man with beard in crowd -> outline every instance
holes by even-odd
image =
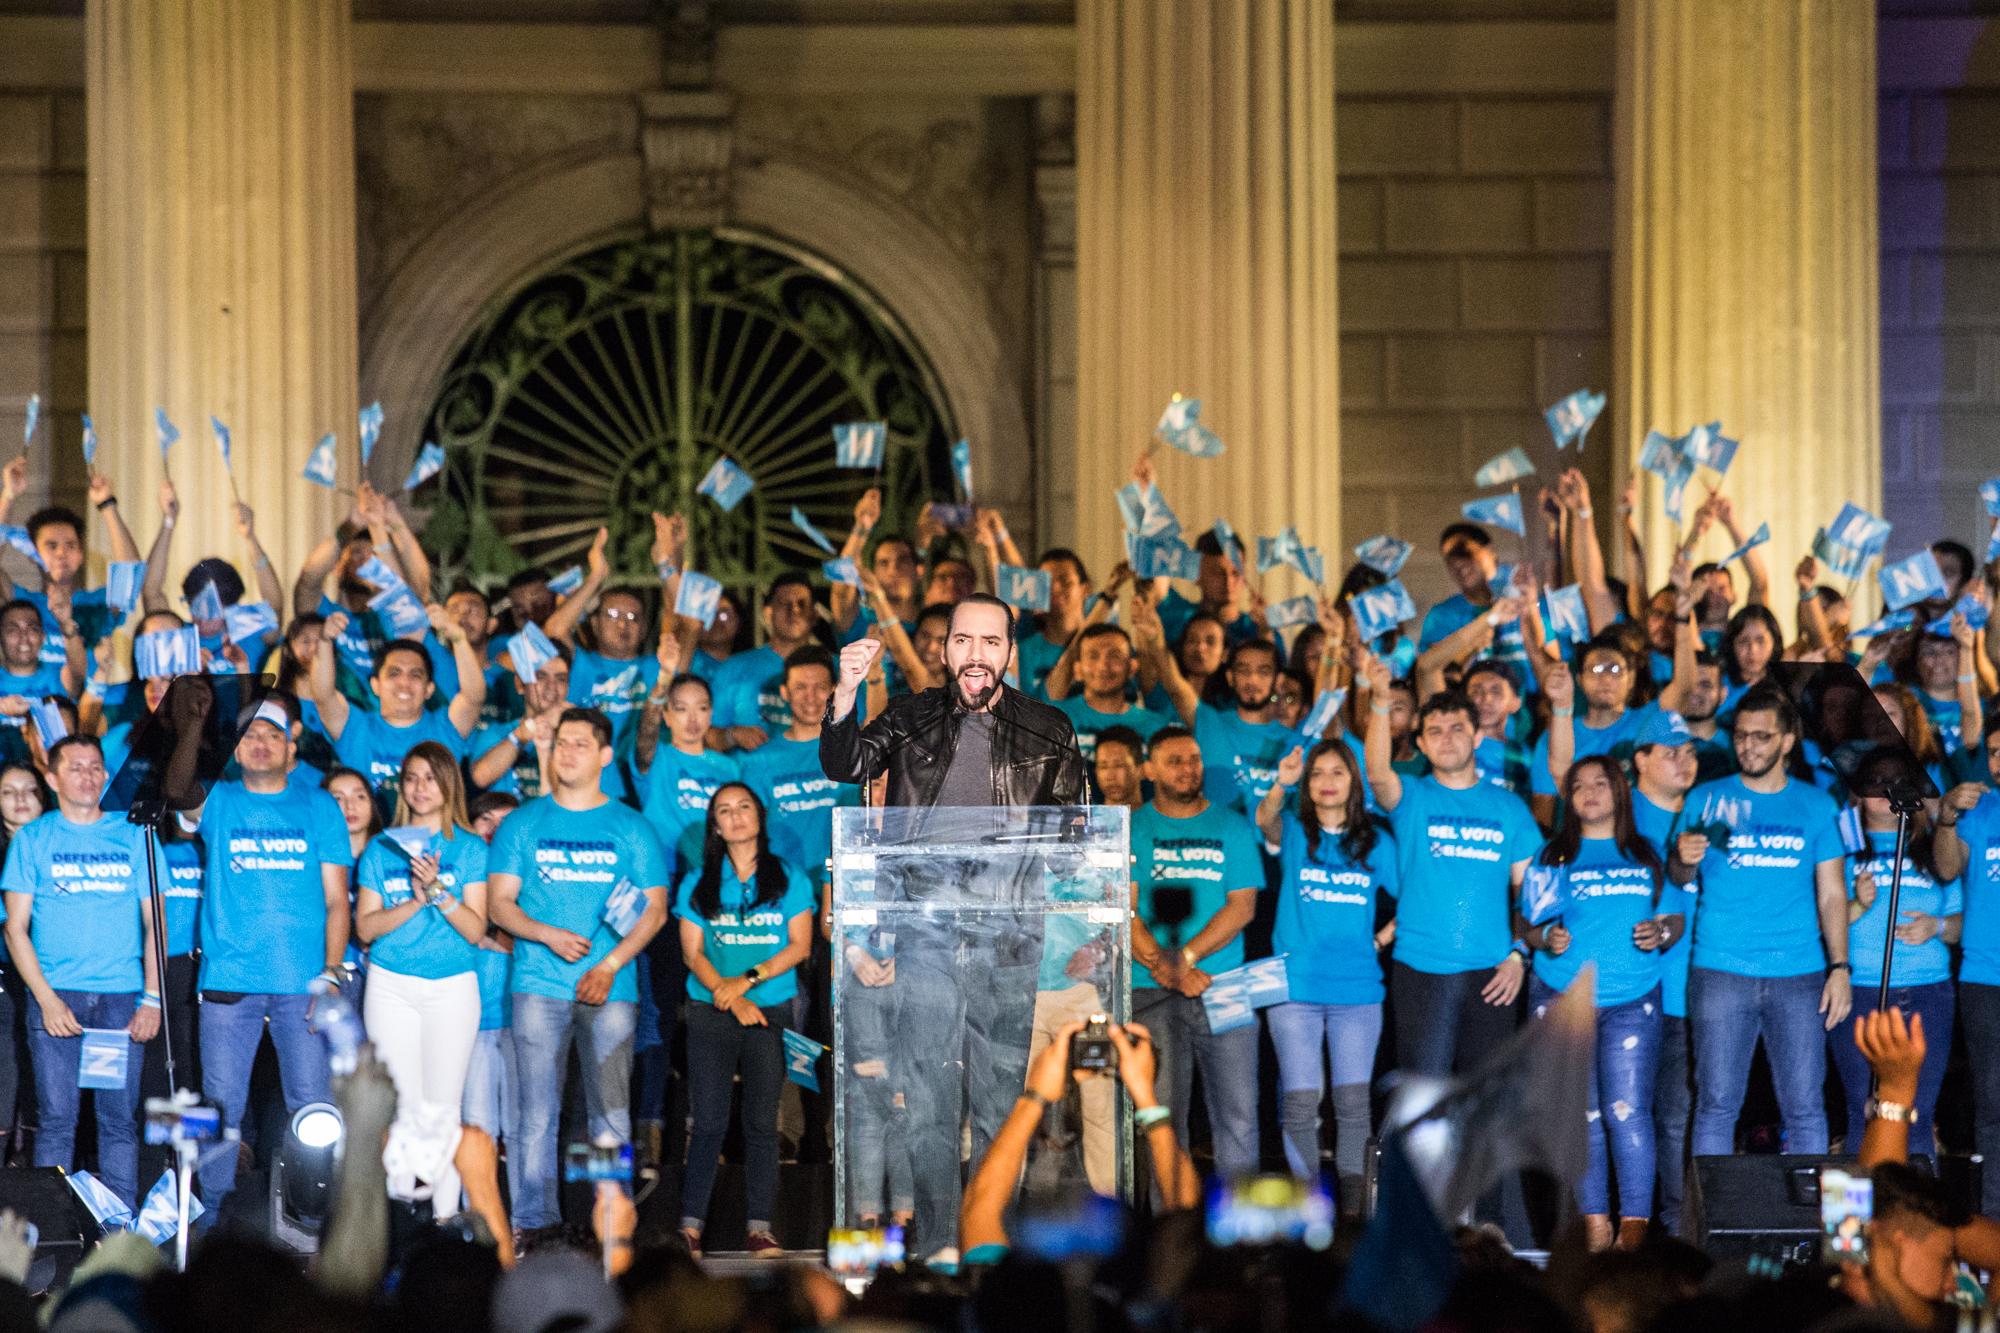
[[[906,1093],[916,1205],[909,1252],[927,1259],[953,1246],[961,1192],[960,1126],[970,1100],[972,1161],[979,1160],[1023,1089],[1043,939],[1038,915],[989,910],[960,913],[957,906],[1009,900],[1016,892],[1014,860],[883,857],[877,860],[876,896],[927,903],[930,909],[901,917],[893,951],[893,985],[900,990],[897,1027],[885,1076]],[[886,828],[884,844],[918,845],[993,833],[1003,818],[965,808],[1066,806],[1083,800],[1084,770],[1069,721],[1060,711],[1002,683],[1016,637],[1012,610],[990,595],[974,594],[954,607],[945,645],[946,685],[896,699],[864,728],[859,723],[856,700],[881,645],[869,638],[846,645],[820,740],[820,760],[827,778],[861,784],[887,772],[887,805],[924,810]],[[843,951],[842,966],[873,975],[881,960],[861,963],[859,945]]]

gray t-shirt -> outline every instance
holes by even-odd
[[[938,806],[989,806],[994,805],[991,754],[994,719],[991,712],[967,713],[960,716],[956,747],[935,802]]]

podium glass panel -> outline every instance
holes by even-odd
[[[838,1226],[914,1213],[905,1243],[914,1260],[955,1244],[962,1184],[1019,1097],[1030,1057],[1062,1023],[1100,1012],[1121,1023],[1129,1014],[1129,819],[1122,807],[835,809],[832,860],[835,1213]],[[1089,1078],[1064,1101],[1054,1137],[1037,1136],[1025,1173],[1031,1186],[1085,1181],[1103,1193],[1128,1194],[1131,1171],[1127,1103],[1113,1075]]]

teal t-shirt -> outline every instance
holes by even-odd
[[[566,962],[545,944],[524,939],[516,940],[511,986],[513,992],[573,1001],[578,981],[616,947],[620,939],[602,920],[603,909],[622,878],[642,890],[667,888],[669,862],[650,825],[638,812],[613,799],[588,810],[567,810],[547,795],[522,806],[504,819],[494,837],[487,865],[489,876],[505,874],[519,878],[518,907],[532,919],[579,934],[590,941],[590,951],[576,962]],[[634,1003],[637,993],[633,964],[628,963],[615,977],[607,999]]]
[[[1304,826],[1295,810],[1286,809],[1278,849],[1281,866],[1272,951],[1285,956],[1291,1000],[1319,1004],[1378,1004],[1384,997],[1382,969],[1374,944],[1378,892],[1395,898],[1400,890],[1396,845],[1388,829],[1377,824],[1374,844],[1360,860],[1347,855],[1340,833],[1323,834],[1309,851]]]
[[[34,897],[29,934],[48,984],[57,989],[99,993],[137,993],[143,986],[141,898],[148,893],[144,831],[119,815],[106,813],[90,824],[76,824],[54,809],[25,826],[9,843],[0,891]],[[164,887],[168,876],[163,860],[153,863]]]
[[[1679,909],[1684,917],[1683,928],[1669,949],[1660,955],[1662,1004],[1663,1011],[1668,1017],[1683,1018],[1687,1016],[1687,983],[1692,952],[1691,929],[1699,888],[1699,879],[1679,889]],[[1681,825],[1681,813],[1660,807],[1635,787],[1632,793],[1634,820],[1639,833],[1652,844],[1663,865],[1667,863]]]
[[[784,865],[785,890],[777,902],[746,911],[756,888],[738,878],[733,862],[725,855],[720,872],[720,911],[712,918],[703,918],[693,907],[692,896],[701,872],[699,866],[681,881],[676,895],[675,916],[703,929],[705,956],[723,977],[740,976],[750,967],[764,962],[786,948],[791,920],[816,911],[816,893],[806,878],[790,865]],[[797,993],[797,968],[758,983],[746,994],[752,1003],[762,1007],[790,1001]],[[690,972],[687,981],[687,996],[697,1002],[710,1003],[714,994]]]
[[[1872,906],[1849,925],[1849,958],[1856,981],[1879,980],[1888,921],[1888,904],[1895,857],[1895,833],[1878,831],[1867,833],[1867,852],[1850,858],[1846,879],[1851,900],[1859,874],[1869,873],[1876,889]],[[1905,854],[1898,905],[1899,915],[1916,912],[1942,919],[1965,910],[1960,879],[1939,883],[1918,861]],[[1936,935],[1921,945],[1895,944],[1891,986],[1917,986],[1951,980],[1951,952],[1942,937]],[[1897,924],[1908,922],[1906,915]]]
[[[859,805],[859,787],[827,779],[820,762],[818,740],[790,740],[781,735],[739,757],[740,776],[765,803],[773,848],[791,865],[800,869],[815,884],[825,881],[825,865],[831,853],[832,810]]]
[[[1397,845],[1401,883],[1394,959],[1419,972],[1442,974],[1481,970],[1501,963],[1511,946],[1512,866],[1530,859],[1542,845],[1540,831],[1522,800],[1493,782],[1482,781],[1466,789],[1447,788],[1431,776],[1403,776],[1401,803],[1388,815]]]
[[[707,807],[721,785],[739,778],[739,764],[734,756],[704,749],[692,756],[669,744],[663,736],[650,765],[640,780],[641,809],[669,853],[674,853],[689,827],[705,827]]]
[[[1276,780],[1277,766],[1283,755],[1296,746],[1310,748],[1312,741],[1275,720],[1261,723],[1245,722],[1234,707],[1220,708],[1198,703],[1193,732],[1202,752],[1204,769],[1204,791],[1210,801],[1245,816],[1257,807]]]
[[[343,732],[334,743],[334,750],[341,763],[365,775],[386,818],[393,811],[400,788],[403,762],[411,748],[422,742],[433,741],[441,744],[457,759],[464,760],[470,747],[444,711],[425,711],[415,723],[399,726],[391,724],[378,713],[351,706]]]
[[[1165,949],[1177,949],[1193,939],[1225,904],[1230,891],[1263,888],[1263,864],[1253,829],[1242,815],[1212,803],[1197,814],[1181,818],[1165,816],[1150,802],[1133,814],[1130,833],[1134,880],[1138,887],[1137,913]],[[1199,962],[1200,969],[1212,975],[1239,966],[1245,960],[1241,935]],[[1183,921],[1170,921],[1160,902],[1162,889],[1187,889],[1189,909]],[[1134,988],[1156,988],[1157,984],[1143,968],[1133,968]],[[1178,894],[1166,900],[1173,905]]]
[[[160,848],[167,872],[161,881],[161,889],[165,904],[169,957],[191,954],[197,943],[197,923],[202,897],[204,866],[200,848],[190,841],[176,840],[161,843]]]
[[[280,792],[255,794],[238,782],[222,782],[211,790],[198,824],[207,855],[200,925],[203,953],[200,986],[205,990],[253,994],[300,995],[324,968],[327,915],[323,867],[351,868],[352,856],[344,822],[334,798],[316,787],[290,780]]]
[[[1148,742],[1153,734],[1174,720],[1165,715],[1139,705],[1128,705],[1122,713],[1105,713],[1089,705],[1080,693],[1053,705],[1070,719],[1080,752],[1087,764],[1093,760],[1097,739],[1104,731],[1117,726],[1128,727]]]
[[[1062,655],[1066,645],[1050,641],[1038,631],[1019,640],[1017,644],[1017,663],[1020,688],[1032,698],[1049,701],[1046,691],[1047,678]]]
[[[1586,724],[1580,710],[1574,721],[1574,761],[1597,755],[1609,755],[1622,764],[1628,763],[1635,742],[1649,720],[1658,710],[1653,704],[1636,707],[1628,707],[1609,726],[1593,727]],[[1536,741],[1530,771],[1531,791],[1535,794],[1555,796],[1557,787],[1550,773],[1548,761],[1548,739],[1545,733]]]
[[[1956,831],[1970,852],[1967,866],[1960,879],[1963,910],[1960,981],[2000,987],[2000,793],[1987,792],[1973,809],[1961,816]]]
[[[1726,849],[1712,844],[1700,863],[1701,885],[1693,930],[1692,966],[1751,977],[1784,977],[1820,972],[1827,962],[1818,919],[1815,867],[1844,857],[1834,801],[1812,785],[1792,778],[1776,793],[1757,793],[1734,776],[1695,788],[1687,798],[1683,823],[1687,829],[1727,827]]]
[[[768,736],[776,737],[792,725],[791,710],[780,692],[784,675],[784,660],[772,647],[765,645],[736,654],[718,667],[713,686],[713,725],[719,728],[738,726],[762,728]]]
[[[1571,937],[1570,945],[1560,956],[1537,950],[1532,961],[1534,975],[1553,990],[1565,991],[1588,962],[1597,964],[1595,1004],[1602,1009],[1644,998],[1662,983],[1663,959],[1659,950],[1640,950],[1633,942],[1633,930],[1642,920],[1681,910],[1680,891],[1641,863],[1623,854],[1613,839],[1582,838],[1575,860],[1567,865],[1547,865],[1538,857],[1523,878],[1521,912],[1528,925],[1541,925],[1559,918]]]
[[[370,964],[401,975],[429,979],[441,979],[477,969],[479,948],[459,934],[435,902],[369,945]],[[439,860],[438,884],[462,904],[468,887],[486,882],[488,846],[472,832],[460,828],[451,839],[433,835],[429,849]],[[358,884],[379,894],[386,909],[395,907],[411,899],[410,861],[385,833],[374,838],[364,850],[357,871]]]

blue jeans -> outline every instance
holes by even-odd
[[[590,1138],[609,1134],[624,1143],[631,1139],[629,1092],[637,1004],[629,1001],[593,1005],[517,992],[513,997],[513,1040],[520,1079],[520,1141],[510,1147],[516,1225],[524,1230],[555,1225],[561,1221],[557,1161],[563,1087],[571,1038],[575,1038],[584,1075],[584,1093]]]
[[[204,998],[200,1008],[199,1038],[204,1096],[221,1110],[225,1138],[232,1147],[239,1140],[253,1063],[267,1023],[278,1060],[281,1086],[288,1115],[311,1103],[330,1100],[330,1072],[324,1039],[307,1028],[306,1017],[310,996],[249,994],[229,1005]],[[198,1174],[208,1217],[215,1218],[235,1182],[238,1153],[215,1146],[205,1152]]]
[[[1288,1002],[1267,1009],[1266,1020],[1279,1067],[1280,1120],[1288,1169],[1296,1176],[1308,1178],[1320,1175],[1320,1101],[1328,1086],[1322,1050],[1330,1067],[1336,1123],[1335,1159],[1338,1178],[1358,1182],[1365,1168],[1366,1142],[1371,1130],[1369,1092],[1383,1021],[1381,1003],[1335,1004]]]
[[[748,1230],[769,1230],[774,1220],[779,1170],[778,1106],[781,1089],[786,1080],[783,1029],[790,1017],[790,1005],[762,1007],[766,1026],[746,1026],[708,1002],[689,1000],[684,1014],[690,1110],[693,1123],[682,1190],[681,1226],[703,1231],[721,1150],[728,1131],[735,1086],[740,1076],[742,1095],[741,1123]]]
[[[1658,1217],[1668,1235],[1678,1235],[1685,1188],[1689,1134],[1693,1101],[1691,1031],[1687,1017],[1664,1017],[1654,1096],[1654,1121],[1660,1205]]]
[[[1610,1175],[1616,1170],[1619,1217],[1644,1219],[1651,1217],[1655,1174],[1655,1134],[1653,1122],[1653,1096],[1662,1036],[1663,1018],[1658,987],[1647,995],[1629,1002],[1597,1008],[1593,1076],[1587,1113],[1588,1166],[1578,1189],[1578,1207],[1587,1215],[1610,1215]],[[1529,979],[1531,1013],[1540,1018],[1559,993],[1533,975]]]
[[[1696,1062],[1696,1097],[1692,1151],[1694,1156],[1730,1155],[1735,1151],[1735,1132],[1758,1039],[1763,1040],[1785,1129],[1785,1152],[1793,1154],[1825,1154],[1829,1142],[1824,1106],[1826,1031],[1818,1007],[1825,979],[1820,972],[1764,979],[1693,966],[1690,971],[1688,999]]]
[[[1495,1006],[1481,998],[1482,989],[1494,978],[1496,967],[1456,973],[1427,973],[1397,962],[1391,966],[1390,985],[1395,1017],[1396,1062],[1400,1072],[1442,1077],[1469,1069],[1510,1036],[1518,1025],[1519,1002]]]
[[[468,1070],[462,1108],[464,1124],[480,1129],[509,1146],[510,1154],[517,1139],[519,1120],[519,1075],[511,1029],[482,1029],[476,1037]]]
[[[1157,1051],[1156,1087],[1162,1103],[1170,1108],[1177,1135],[1187,1145],[1194,1071],[1199,1067],[1212,1134],[1216,1172],[1226,1181],[1255,1173],[1259,1168],[1260,1145],[1257,1109],[1259,1038],[1255,1023],[1221,1034],[1211,1034],[1203,1002],[1159,987],[1133,990],[1132,1017],[1149,1031]]]
[[[845,1102],[846,1120],[840,1136],[847,1175],[847,1216],[839,1225],[851,1226],[866,1215],[879,1218],[884,1211],[885,1186],[891,1212],[913,1212],[915,1205],[910,1158],[910,1134],[900,1082],[905,1070],[894,1040],[899,1020],[897,988],[891,985],[870,988],[851,978],[843,982],[843,1001],[848,1068],[836,1076],[847,1078]],[[883,1066],[879,1073],[873,1071],[876,1061]]]
[[[50,1036],[44,1028],[41,1008],[30,996],[28,1008],[28,1036],[39,1118],[34,1157],[35,1166],[71,1168],[82,1090],[77,1086],[83,1038]],[[136,1208],[138,1087],[143,1066],[143,1048],[131,1042],[124,1088],[92,1090],[98,1137],[98,1171],[105,1184],[129,1207]],[[128,1027],[137,1008],[137,995],[58,990],[56,994],[85,1029],[118,1029]]]
[[[1916,1107],[1919,1116],[1910,1137],[1911,1152],[1922,1152],[1935,1130],[1935,1109],[1951,1046],[1956,1004],[1952,981],[1946,980],[1933,983],[1889,988],[1888,1005],[1901,1009],[1905,1016],[1920,1014],[1926,1040],[1926,1055],[1919,1072]],[[1866,1121],[1865,1108],[1871,1085],[1871,1070],[1853,1041],[1856,1021],[1876,1011],[1878,981],[1864,986],[1856,984],[1852,1012],[1828,1037],[1834,1064],[1841,1080],[1847,1111],[1847,1151],[1857,1153]],[[1995,1054],[1988,1048],[1983,1055],[1974,1047],[1974,1063],[1983,1063]]]

